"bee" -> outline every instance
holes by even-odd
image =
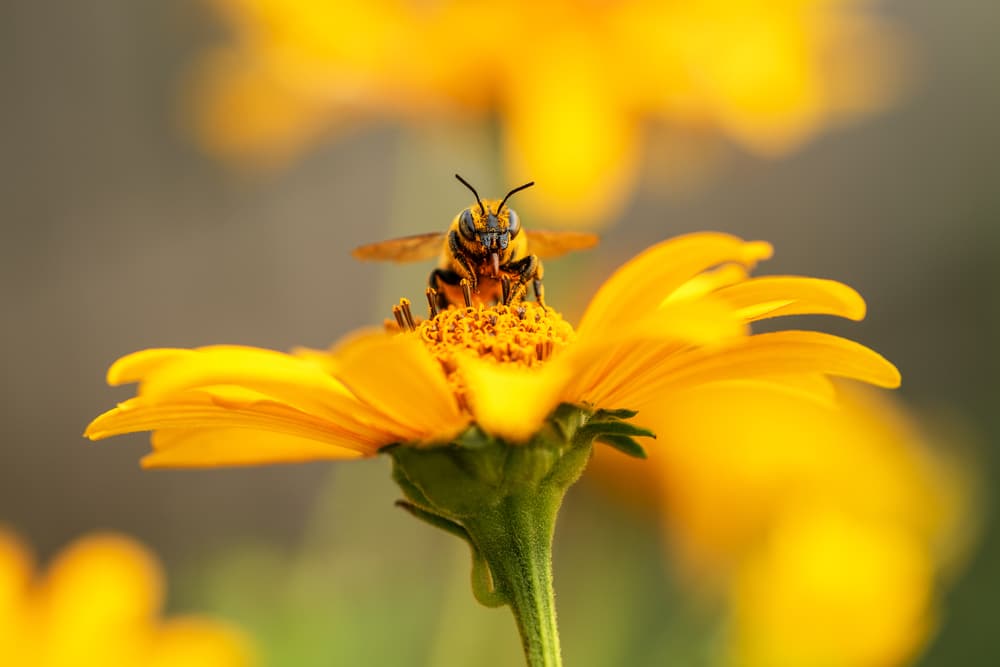
[[[401,262],[420,261],[440,256],[439,265],[430,273],[428,295],[432,310],[446,308],[450,305],[498,304],[513,305],[523,300],[530,282],[538,302],[544,306],[542,257],[553,258],[570,251],[590,248],[598,242],[597,235],[581,232],[523,230],[517,212],[505,205],[512,195],[535,184],[530,182],[513,189],[501,200],[482,200],[473,186],[456,173],[456,178],[474,194],[477,203],[456,214],[447,231],[414,235],[360,246],[351,253],[356,259]]]

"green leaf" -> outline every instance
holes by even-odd
[[[645,449],[631,437],[623,435],[604,435],[598,437],[597,441],[612,447],[617,450],[631,457],[642,459],[646,459],[647,455]]]

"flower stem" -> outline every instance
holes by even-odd
[[[545,498],[548,494],[540,494],[544,497],[521,495],[510,496],[486,513],[465,523],[472,542],[488,562],[495,590],[505,597],[515,617],[528,667],[560,667],[562,663],[557,625],[551,566],[552,541],[556,511],[562,498]]]
[[[591,456],[593,440],[597,439],[635,457],[644,453],[632,437],[652,435],[625,422],[636,414],[627,410],[596,410],[566,404],[559,406],[529,442],[512,444],[494,437],[473,426],[449,444],[437,446],[393,446],[384,450],[393,460],[393,476],[406,498],[397,504],[428,524],[468,541],[472,549],[472,592],[487,607],[509,605],[516,619],[528,667],[561,667],[561,659],[552,582],[552,542],[557,515],[567,490],[578,480]]]

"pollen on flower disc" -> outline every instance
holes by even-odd
[[[454,355],[470,352],[480,357],[529,367],[543,362],[556,351],[571,342],[575,335],[572,327],[555,311],[532,302],[523,302],[514,306],[497,305],[489,307],[467,308],[449,307],[430,319],[420,322],[416,329],[418,335],[450,374],[455,368]]]

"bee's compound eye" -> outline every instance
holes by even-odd
[[[508,208],[508,216],[509,222],[508,227],[508,231],[511,238],[515,237],[520,230],[520,221],[518,216],[514,210]]]
[[[459,221],[459,229],[462,236],[469,241],[475,240],[477,234],[475,225],[472,214],[470,209],[466,209],[460,214]]]

